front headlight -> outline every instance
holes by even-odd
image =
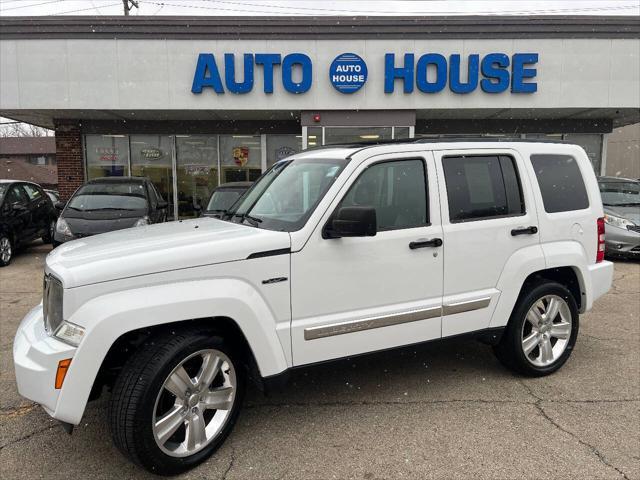
[[[148,225],[150,224],[149,218],[146,216],[145,216],[136,221],[136,222],[134,225],[134,227],[138,227]]]
[[[70,228],[68,224],[64,219],[64,218],[61,217],[57,220],[56,225],[56,232],[68,237],[72,237],[73,235]]]
[[[66,321],[64,321],[57,330],[54,335],[55,337],[64,342],[75,347],[79,345],[85,333],[85,329],[82,327]]]
[[[627,226],[635,226],[635,224],[627,219],[609,214],[605,214],[604,218],[606,223],[615,227],[622,228],[627,228]]]
[[[51,335],[56,331],[63,321],[63,287],[61,282],[55,277],[51,275],[45,275],[44,279],[43,298],[43,313],[45,328],[47,332]]]

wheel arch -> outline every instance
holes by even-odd
[[[246,337],[237,322],[233,318],[222,316],[218,316],[178,321],[131,330],[124,333],[114,341],[103,359],[92,385],[89,400],[93,400],[99,397],[105,387],[111,389],[123,366],[139,347],[151,341],[156,337],[178,330],[189,329],[203,331],[215,335],[221,336],[233,346],[240,354],[250,379],[254,380],[260,387],[262,385],[260,371],[252,349]]]
[[[136,342],[142,342],[155,332],[187,324],[207,327],[214,331],[222,331],[237,338],[240,345],[247,346],[251,354],[251,361],[259,372],[256,376],[265,377],[280,373],[290,366],[276,328],[276,321],[270,308],[256,290],[248,283],[239,279],[221,278],[149,286],[140,288],[113,292],[92,299],[84,303],[65,320],[85,327],[85,335],[74,355],[58,399],[55,413],[56,417],[73,424],[79,424],[91,392],[95,395],[100,386],[92,388],[99,373],[103,375],[106,368],[116,366],[118,362],[103,364],[108,355],[112,357],[123,350],[136,347]]]

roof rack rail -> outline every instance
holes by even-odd
[[[493,142],[508,142],[531,143],[571,143],[560,139],[524,139],[520,137],[485,137],[479,136],[477,137],[460,137],[430,138],[426,137],[401,139],[390,139],[355,142],[351,142],[328,144],[321,146],[313,147],[307,150],[330,148],[352,148],[361,147],[363,148],[391,144],[409,144],[432,143],[480,142],[486,143]]]

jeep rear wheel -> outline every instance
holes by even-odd
[[[194,467],[205,460],[219,448],[229,434],[238,416],[244,390],[244,372],[237,354],[222,338],[206,332],[192,332],[154,338],[129,359],[116,382],[109,404],[109,413],[112,435],[118,448],[135,462],[153,473],[164,475],[176,474]]]
[[[579,316],[576,302],[570,291],[559,283],[541,283],[534,287],[519,299],[500,343],[494,350],[499,360],[510,369],[529,376],[543,376],[555,372],[568,360],[576,341],[579,327]]]

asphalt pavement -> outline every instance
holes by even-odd
[[[552,479],[640,479],[640,263],[618,261],[615,267],[615,284],[611,292],[597,302],[593,310],[582,316],[578,343],[568,363],[558,373],[541,379],[527,379],[511,374],[499,364],[488,347],[469,340],[452,340],[352,359],[296,372],[285,390],[267,397],[250,388],[237,426],[223,447],[208,462],[178,478],[191,479],[463,479],[539,478]],[[11,352],[13,338],[20,320],[41,298],[43,262],[50,247],[36,243],[0,270],[0,479],[155,478],[129,463],[112,444],[106,420],[106,396],[89,404],[81,425],[70,436],[38,406],[17,395]]]

